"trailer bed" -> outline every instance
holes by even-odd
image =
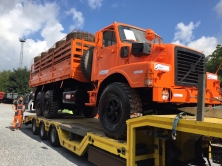
[[[142,117],[131,119],[126,122],[128,127],[127,130],[127,140],[117,140],[106,137],[101,129],[98,118],[73,118],[51,119],[46,119],[42,117],[28,116],[25,118],[24,123],[29,124],[32,120],[36,120],[38,126],[42,121],[45,125],[45,130],[49,132],[51,124],[55,126],[57,130],[61,146],[62,146],[76,154],[81,156],[86,152],[88,152],[88,160],[98,165],[105,166],[117,165],[124,166],[124,165],[131,166],[141,166],[145,164],[153,164],[161,166],[166,165],[166,151],[165,147],[168,140],[173,140],[169,137],[164,137],[148,133],[151,127],[155,131],[164,130],[164,132],[171,132],[176,115],[148,115]],[[195,117],[189,116],[184,116],[179,121],[177,125],[177,137],[175,141],[175,144],[180,147],[181,153],[186,153],[178,158],[183,161],[190,159],[194,153],[192,141],[186,141],[202,135],[209,137],[213,137],[222,138],[222,119],[210,118],[205,118],[203,122],[196,121]],[[79,137],[71,137],[70,134],[75,136]],[[191,153],[186,151],[191,149]],[[185,148],[189,146],[189,149]]]

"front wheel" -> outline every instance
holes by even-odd
[[[99,104],[99,115],[100,123],[106,135],[112,138],[119,139],[125,139],[126,137],[126,132],[127,128],[126,124],[126,120],[130,118],[130,114],[133,113],[142,113],[142,106],[140,97],[137,91],[131,88],[128,84],[115,82],[107,86],[103,93],[102,93]]]

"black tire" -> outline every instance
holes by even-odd
[[[80,62],[81,70],[83,74],[88,81],[92,81],[91,80],[92,64],[93,54],[94,47],[90,47],[89,49],[85,51],[82,57]]]
[[[60,145],[58,134],[57,130],[56,130],[55,126],[51,126],[50,129],[49,134],[49,138],[50,142],[53,147],[59,147]]]
[[[57,101],[53,101],[53,92],[54,91],[50,90],[46,92],[44,102],[44,106],[43,115],[45,118],[52,119],[57,117],[59,106],[59,102]]]
[[[46,140],[47,138],[47,131],[45,130],[45,126],[43,122],[41,122],[39,126],[39,135],[41,139],[42,140]]]
[[[140,97],[137,91],[131,88],[128,84],[115,82],[107,86],[105,90],[103,92],[100,99],[99,106],[99,115],[100,123],[106,135],[109,137],[117,139],[126,139],[126,133],[127,129],[126,122],[127,119],[130,119],[130,114],[133,113],[142,113],[142,105]]]
[[[43,105],[45,96],[45,92],[42,91],[38,93],[36,99],[35,103],[36,101],[36,110],[35,111],[37,116],[43,116],[43,112],[44,108]]]
[[[36,125],[36,120],[34,118],[32,121],[32,131],[33,135],[37,135],[39,133],[39,129]]]
[[[83,110],[83,115],[87,118],[93,118],[97,115],[98,111],[98,108],[94,107],[89,107],[84,109]]]

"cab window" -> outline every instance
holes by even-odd
[[[103,46],[106,47],[116,44],[116,40],[115,33],[112,31],[107,31],[103,32]]]

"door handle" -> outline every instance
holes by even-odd
[[[98,58],[103,58],[103,55],[99,55],[99,56],[96,57]]]

